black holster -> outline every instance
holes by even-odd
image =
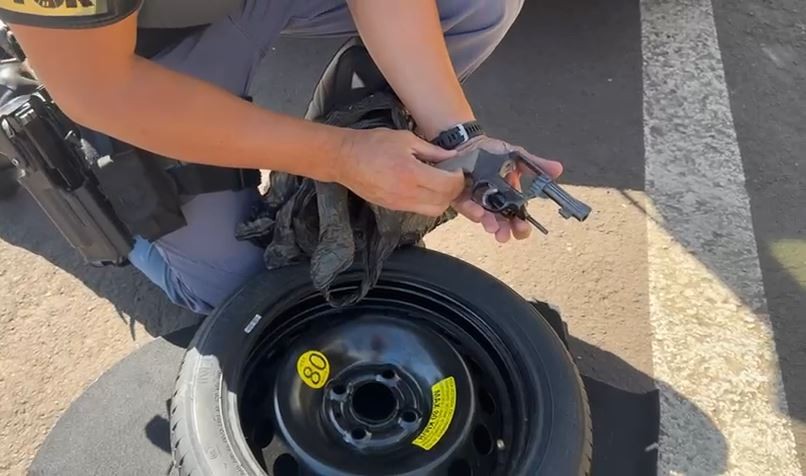
[[[76,128],[53,104],[45,91],[41,89],[35,93],[15,98],[0,109],[0,153],[11,159],[13,164],[20,169],[20,183],[27,189],[70,244],[80,252],[86,262],[96,265],[120,265],[125,263],[133,241],[131,233],[116,215],[101,189],[82,150],[80,137]]]

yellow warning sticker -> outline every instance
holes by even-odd
[[[422,432],[413,442],[413,444],[422,448],[427,451],[432,449],[441,439],[447,431],[452,421],[454,415],[456,404],[456,385],[454,377],[448,377],[438,382],[432,386],[432,399],[433,403],[431,415],[425,428]]]
[[[41,16],[56,16],[60,17],[83,16],[88,16],[106,13],[109,10],[107,0],[0,0],[0,8],[10,11],[31,14]]]
[[[315,389],[320,389],[325,385],[328,379],[330,371],[330,365],[328,360],[324,354],[318,351],[310,350],[301,355],[298,359],[297,364],[297,371],[300,378],[308,387]]]

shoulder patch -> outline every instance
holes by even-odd
[[[45,17],[79,17],[92,16],[106,14],[109,10],[108,0],[0,0],[0,7],[6,11]]]

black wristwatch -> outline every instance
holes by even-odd
[[[432,142],[432,143],[445,149],[452,150],[473,138],[484,134],[483,128],[478,121],[472,121],[457,125],[447,130],[440,133]]]

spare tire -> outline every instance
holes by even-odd
[[[494,277],[458,259],[419,247],[398,251],[386,262],[378,286],[357,305],[333,309],[314,291],[307,266],[301,265],[262,273],[208,317],[192,341],[182,364],[171,403],[171,435],[175,466],[180,475],[445,475],[453,476],[522,475],[581,476],[590,472],[591,428],[587,399],[577,369],[558,336],[532,305]],[[360,272],[349,271],[339,278],[333,289],[349,292],[360,284]]]

